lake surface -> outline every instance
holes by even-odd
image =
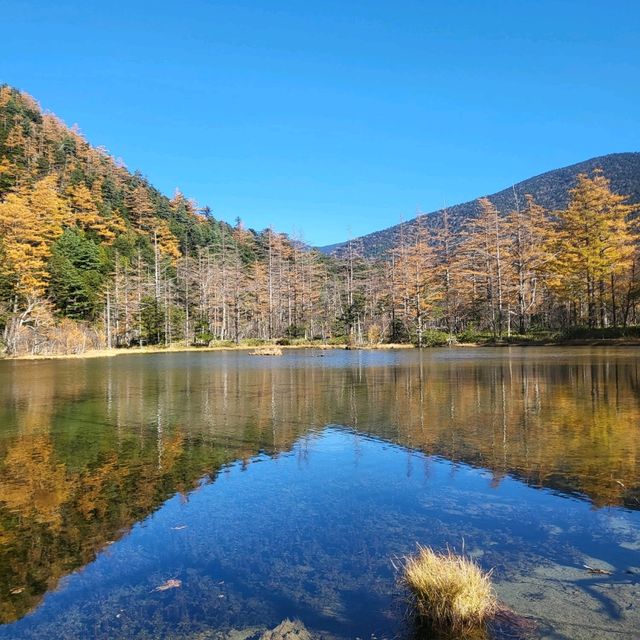
[[[240,352],[127,355],[104,359],[0,362],[0,639],[44,638],[247,639],[289,618],[298,618],[313,632],[327,638],[416,638],[393,563],[422,544],[465,551],[492,573],[502,602],[537,623],[529,638],[640,638],[640,351],[633,348],[512,348],[409,351],[286,351],[283,357],[253,357]],[[493,629],[495,638],[519,637],[515,629]],[[591,575],[583,565],[609,570],[611,575]],[[169,580],[181,581],[178,588],[156,590]]]

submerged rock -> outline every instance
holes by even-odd
[[[297,620],[291,620],[287,618],[274,628],[269,630],[264,627],[249,627],[241,629],[214,630],[201,632],[189,637],[189,640],[319,640],[318,636],[312,635],[301,621]]]
[[[313,640],[313,636],[307,629],[301,621],[285,619],[278,626],[271,630],[266,631],[261,635],[259,640]]]

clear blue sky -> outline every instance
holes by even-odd
[[[609,152],[640,151],[640,2],[636,0],[449,1],[300,0],[147,2],[1,1],[0,79],[28,92],[68,124],[77,123],[92,144],[105,146],[132,170],[138,169],[168,195],[177,187],[230,222],[239,216],[249,227],[302,232],[308,243],[326,244],[395,224],[401,219],[496,191],[529,176]]]

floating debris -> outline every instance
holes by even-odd
[[[178,588],[182,586],[182,581],[178,579],[169,579],[169,580],[153,589],[153,592],[165,591],[171,589]]]
[[[608,570],[599,568],[595,568],[585,564],[583,566],[588,572],[592,574],[603,575],[612,575],[613,572]]]

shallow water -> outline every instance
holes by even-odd
[[[0,623],[0,638],[206,638],[243,637],[297,616],[315,633],[337,638],[409,638],[414,634],[392,562],[420,543],[466,550],[493,574],[501,601],[537,623],[534,638],[637,638],[640,625],[640,363],[637,349],[529,348],[383,352],[287,351],[282,358],[253,357],[237,352],[121,356],[109,359],[0,363]],[[583,565],[610,570],[612,575],[591,575]],[[155,590],[169,579],[181,581],[178,588]],[[514,630],[500,629],[495,635],[510,638]]]

